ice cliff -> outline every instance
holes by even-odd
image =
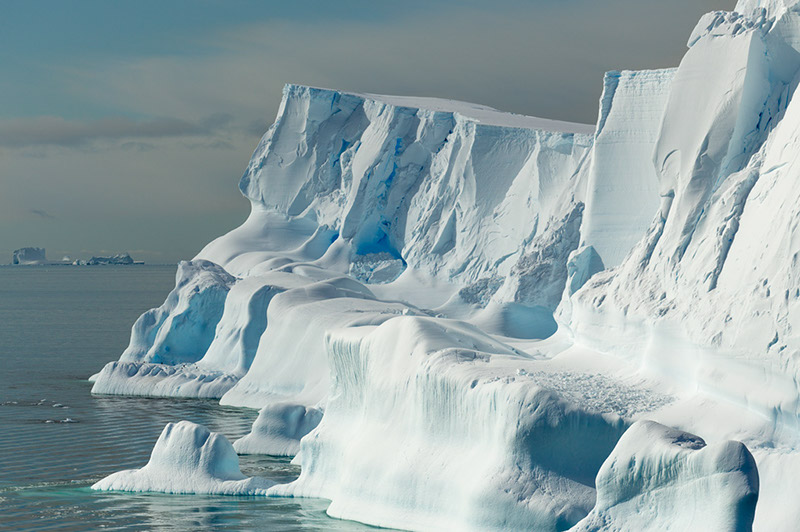
[[[13,252],[11,264],[14,265],[44,265],[49,263],[46,257],[46,252],[44,248],[32,247],[19,248]]]
[[[381,526],[421,529],[625,530],[638,529],[788,530],[800,520],[791,489],[800,467],[797,439],[800,359],[800,265],[798,161],[800,8],[787,0],[741,1],[735,11],[704,15],[688,39],[688,51],[676,69],[608,72],[601,86],[597,125],[586,126],[513,115],[480,106],[443,100],[357,94],[288,84],[275,122],[258,145],[239,185],[253,207],[245,224],[207,245],[193,260],[179,264],[176,286],[163,305],[144,314],[134,325],[126,352],[93,377],[95,393],[203,397],[261,410],[250,434],[232,445],[237,452],[293,455],[303,469],[298,481],[268,489],[269,496],[310,496],[331,499],[329,514]],[[144,479],[147,489],[169,490]]]

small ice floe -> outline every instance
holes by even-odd
[[[120,471],[101,480],[93,485],[91,489],[142,492],[157,492],[181,494],[263,495],[275,483],[260,477],[247,477],[240,471],[238,457],[232,445],[222,434],[210,432],[206,427],[187,421],[167,424],[154,447],[149,461],[143,468]]]

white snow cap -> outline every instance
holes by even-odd
[[[739,0],[733,10],[746,15],[758,10],[763,9],[768,17],[779,17],[799,3],[798,0]]]
[[[142,468],[117,472],[94,484],[91,489],[100,490],[133,491],[147,491],[177,494],[205,494],[250,495],[262,494],[275,483],[258,477],[249,478],[242,474],[239,468],[238,457],[231,444],[222,434],[210,432],[206,427],[187,421],[167,424],[154,447],[149,462]]]

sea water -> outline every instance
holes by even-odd
[[[92,396],[88,377],[119,356],[127,344],[132,324],[143,311],[161,304],[174,284],[175,266],[0,267],[0,530],[278,530],[367,530],[360,524],[332,519],[325,514],[328,500],[100,492],[89,489],[94,482],[116,471],[145,465],[153,446],[165,424],[186,419],[206,426],[233,440],[247,433],[257,411],[221,406],[214,401],[100,396]],[[241,456],[241,471],[285,483],[297,477],[300,469],[285,458]]]

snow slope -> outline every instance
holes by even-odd
[[[676,69],[608,72],[604,80],[596,127],[511,115],[477,105],[442,100],[356,94],[288,84],[275,123],[259,143],[239,185],[253,207],[245,224],[207,245],[193,260],[180,265],[176,287],[163,306],[137,320],[127,351],[95,376],[94,393],[206,397],[261,410],[251,434],[233,444],[237,452],[294,455],[303,470],[297,481],[268,489],[270,496],[310,496],[331,499],[330,514],[376,525],[416,529],[458,529],[612,530],[639,529],[790,530],[800,519],[792,488],[800,468],[798,448],[800,321],[798,149],[800,40],[800,10],[787,0],[741,1],[736,11],[704,15],[688,39],[688,52]],[[163,490],[145,474],[128,485]]]

